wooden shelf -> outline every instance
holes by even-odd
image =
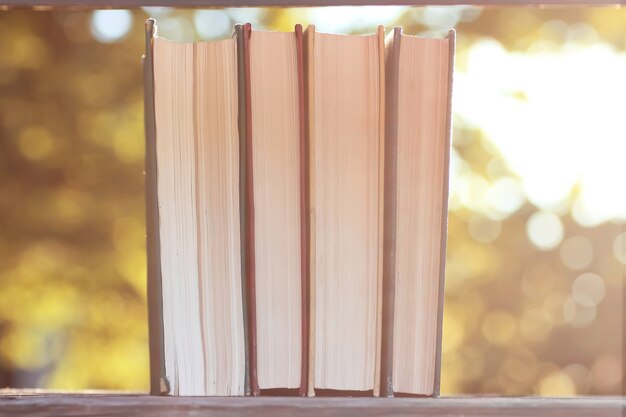
[[[583,5],[596,6],[616,6],[621,4],[620,0],[300,0],[167,0],[0,0],[0,8],[14,7],[27,8],[77,8],[82,9],[105,8],[124,8],[154,6],[163,6],[184,8],[209,7],[239,7],[292,6],[296,7],[305,6],[370,5],[404,5],[415,6],[438,5],[478,5],[501,6],[570,6],[574,5],[579,6]]]
[[[432,398],[342,398],[262,397],[203,398],[197,397],[153,397],[142,394],[126,394],[105,392],[65,393],[31,390],[0,390],[0,416],[26,415],[36,417],[90,415],[149,417],[191,415],[234,417],[239,416],[273,416],[308,416],[312,417],[351,416],[367,417],[392,415],[397,416],[485,416],[518,416],[583,417],[604,416],[619,417],[626,406],[626,397],[586,397],[564,398],[510,397],[454,397]]]

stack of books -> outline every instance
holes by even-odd
[[[446,238],[454,31],[445,39],[429,39],[405,35],[396,27],[386,38],[382,26],[370,36],[317,33],[314,26],[281,33],[252,30],[250,24],[236,25],[233,38],[202,43],[180,43],[157,37],[154,19],[146,24],[145,84],[148,278],[152,388],[154,394],[215,396],[272,395],[439,395],[441,327]]]

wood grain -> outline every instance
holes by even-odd
[[[122,416],[131,415],[135,417],[184,416],[300,416],[382,416],[386,415],[403,416],[495,416],[504,417],[508,416],[619,417],[626,405],[626,397],[535,398],[531,397],[505,398],[497,397],[394,398],[252,397],[211,398],[193,397],[157,397],[140,394],[100,393],[53,393],[42,391],[0,390],[0,416],[19,416],[26,415],[36,417],[63,416]]]
[[[294,6],[298,7],[309,6],[367,5],[410,5],[414,6],[437,5],[473,5],[530,6],[551,5],[556,6],[579,5],[621,5],[620,0],[304,0],[300,1],[294,0],[0,0],[0,8],[6,6],[24,8],[75,8],[79,9],[108,8],[123,8],[153,6],[184,7],[236,7],[249,6],[253,7],[274,6]]]

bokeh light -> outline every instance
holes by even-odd
[[[589,240],[582,236],[574,236],[564,241],[560,248],[560,256],[563,263],[569,268],[573,270],[578,270],[583,269],[589,266],[593,259],[593,248]]]
[[[218,10],[199,10],[194,13],[194,22],[197,33],[204,40],[226,37],[233,30],[232,23],[228,15],[222,11]]]
[[[613,252],[616,259],[621,263],[626,265],[626,232],[620,234],[615,238],[613,246]]]
[[[54,149],[54,139],[48,130],[38,127],[28,127],[22,131],[19,137],[19,148],[22,155],[29,159],[36,160],[40,160],[46,158]]]
[[[99,41],[104,42],[116,42],[124,38],[131,28],[132,20],[132,14],[127,10],[95,10],[92,15],[91,27],[93,36]]]
[[[570,298],[565,303],[563,309],[563,315],[566,322],[573,327],[585,327],[591,324],[596,317],[597,311],[595,305],[587,305],[579,304],[574,298]]]
[[[536,247],[542,250],[549,250],[554,248],[560,244],[564,234],[561,220],[556,214],[543,212],[536,212],[529,218],[527,225],[527,233],[530,240]]]
[[[580,305],[590,307],[595,306],[604,298],[606,289],[605,290],[605,285],[601,277],[593,273],[584,273],[576,278],[572,286],[572,297],[575,302]]]
[[[315,8],[309,9],[307,19],[316,23],[316,30],[322,32],[341,33],[366,30],[370,31],[380,24],[387,24],[396,20],[406,11],[406,7],[392,6],[334,6],[323,8]]]

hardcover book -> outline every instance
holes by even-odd
[[[311,328],[309,394],[313,395],[315,389],[343,391],[371,391],[377,396],[379,384],[381,331],[383,190],[384,124],[384,29],[380,26],[376,34],[363,36],[317,33],[314,26],[309,26],[306,36],[307,54],[309,143],[311,283]]]
[[[395,28],[387,37],[386,47],[387,83],[384,254],[382,377],[382,395],[392,396],[394,391],[416,395],[439,396],[439,385],[447,224],[448,185],[451,129],[451,103],[455,32],[450,30],[447,39],[429,39],[403,35],[401,28]]]

